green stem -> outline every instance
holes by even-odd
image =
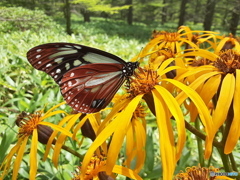
[[[72,154],[80,159],[80,161],[82,161],[84,156],[75,151],[68,147],[64,145],[63,144],[62,149],[63,149]]]
[[[201,132],[192,126],[186,121],[185,120],[185,125],[186,129],[187,129],[199,138],[205,141],[206,139],[206,135],[205,135]],[[213,142],[213,146],[220,148],[224,147],[223,146],[223,144],[215,140]]]
[[[233,171],[230,164],[228,155],[224,154],[223,148],[217,148],[222,160],[225,172],[232,172]]]
[[[232,168],[234,171],[238,171],[236,162],[235,161],[234,157],[232,153],[230,153],[229,156],[232,166]],[[240,175],[240,174],[239,173],[239,175]]]
[[[204,158],[203,153],[204,155],[202,141],[198,136],[197,138],[197,144],[198,148],[199,162],[201,166],[201,167],[205,167]],[[200,128],[200,126],[199,119],[196,119],[195,123],[195,127],[198,131]]]
[[[83,160],[84,156],[80,154],[76,151],[74,151],[74,150],[70,148],[65,145],[62,145],[62,149],[63,149],[68,152],[79,158],[81,162]],[[52,143],[54,146],[56,142],[56,139],[54,139]]]

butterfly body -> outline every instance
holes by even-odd
[[[138,66],[138,62],[125,62],[120,58],[112,54],[93,48],[77,44],[67,43],[50,43],[37,46],[28,51],[27,56],[28,60],[34,68],[45,72],[51,76],[61,88],[61,92],[64,98],[69,105],[78,112],[87,113],[91,113],[99,111],[108,105],[115,94],[127,78],[133,75],[134,71]]]

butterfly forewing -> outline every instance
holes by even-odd
[[[137,62],[131,63],[127,63],[120,58],[112,54],[93,48],[77,44],[69,43],[49,43],[34,47],[27,52],[27,56],[28,60],[34,68],[45,72],[51,76],[59,85],[61,88],[61,92],[64,98],[71,107],[80,112],[85,113],[92,113],[100,110],[108,105],[115,94],[127,78],[132,75],[138,64]]]
[[[70,43],[48,43],[50,44],[45,44],[37,46],[28,51],[27,57],[32,66],[37,69],[45,72],[48,74],[59,84],[60,81],[65,73],[72,69],[83,65],[97,63],[126,63],[118,57],[109,53],[93,48],[81,45]]]

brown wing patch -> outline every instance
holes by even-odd
[[[122,66],[124,65],[118,64],[89,64],[87,65],[81,66],[73,69],[65,74],[60,84],[62,93],[64,98],[71,107],[77,111],[84,113],[91,113],[96,112],[100,110],[108,105],[115,94],[124,82],[125,78],[122,74]]]

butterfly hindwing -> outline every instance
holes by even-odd
[[[62,93],[64,98],[71,107],[76,110],[85,113],[89,113],[96,112],[107,106],[117,91],[123,83],[125,79],[122,75],[122,64],[87,64],[89,65],[82,66],[75,68],[64,75],[60,85]]]

